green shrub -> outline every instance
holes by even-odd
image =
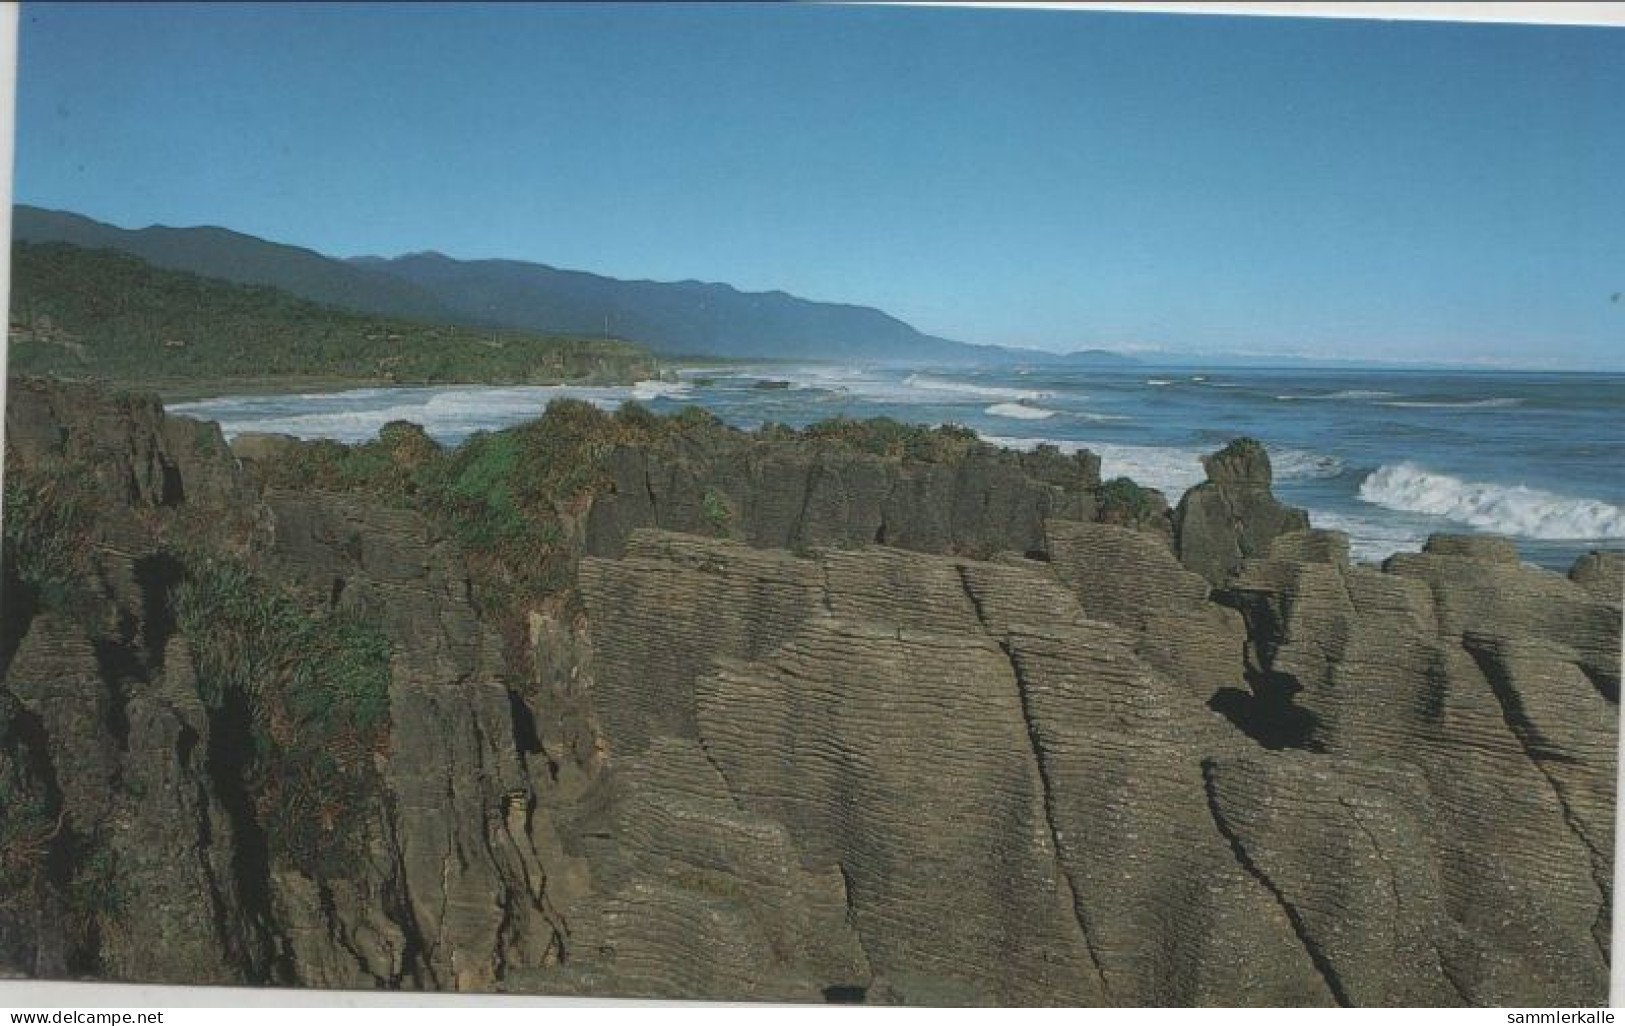
[[[614,416],[618,423],[644,431],[653,432],[659,430],[661,421],[659,416],[639,402],[628,400],[617,409]]]
[[[53,808],[37,788],[29,787],[17,766],[4,752],[17,739],[0,736],[0,916],[14,917],[47,904],[46,894],[52,894],[62,917],[59,924],[72,959],[93,956],[99,946],[96,939],[109,920],[121,914],[127,903],[127,894],[121,884],[115,852],[99,829],[88,837],[76,830],[62,810]]]
[[[1144,488],[1129,478],[1120,476],[1103,484],[1099,492],[1101,504],[1101,518],[1104,522],[1137,525],[1150,522],[1162,511],[1156,494]]]
[[[374,786],[371,754],[387,742],[391,646],[376,624],[344,609],[311,608],[261,580],[239,563],[210,559],[194,565],[174,596],[175,623],[190,643],[200,698],[212,709],[223,709],[234,692],[245,699],[254,743],[249,772],[260,818],[276,853],[312,876],[343,875],[359,854],[358,815]]]
[[[860,421],[841,417],[815,423],[804,429],[801,436],[809,440],[835,443],[880,456],[938,462],[960,458],[981,443],[973,430],[957,425],[930,427],[902,423],[891,418],[881,417]]]
[[[221,437],[217,424],[210,421],[198,421],[194,426],[195,444],[199,450],[206,453],[213,452],[220,443]]]
[[[96,500],[84,487],[85,471],[55,459],[27,466],[7,447],[3,515],[4,558],[10,562],[13,575],[29,590],[39,605],[60,610],[77,610],[89,600],[89,577],[93,564],[91,531]]]
[[[720,534],[727,534],[732,523],[734,515],[725,498],[714,489],[707,489],[704,493],[702,501],[702,514],[707,523]]]
[[[1234,439],[1215,455],[1219,457],[1244,457],[1253,456],[1266,451],[1263,443],[1254,438],[1244,436]]]
[[[522,536],[527,522],[514,496],[521,456],[519,439],[509,432],[477,432],[445,460],[422,467],[415,476],[417,488],[448,528],[464,545],[479,549],[490,549]]]
[[[116,853],[104,838],[93,838],[79,846],[73,872],[66,888],[65,901],[69,914],[74,917],[81,932],[88,932],[109,918],[118,916],[127,905],[128,897],[118,870]]]
[[[32,901],[34,892],[45,882],[46,866],[52,844],[59,832],[60,824],[58,817],[52,814],[43,797],[26,788],[6,763],[0,761],[0,910],[17,900]]]
[[[718,417],[700,405],[685,405],[671,416],[671,423],[681,429],[711,428],[721,426],[722,422]]]

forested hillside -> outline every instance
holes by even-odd
[[[542,383],[565,381],[623,381],[655,372],[646,350],[624,341],[486,330],[362,314],[304,300],[274,288],[236,284],[156,267],[120,252],[21,242],[14,244],[10,366],[13,371],[148,385],[250,378],[330,378],[407,383],[463,382]]]

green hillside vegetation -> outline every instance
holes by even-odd
[[[530,384],[623,382],[653,375],[657,369],[646,350],[625,341],[528,334],[365,315],[304,300],[274,288],[237,284],[159,268],[127,255],[60,244],[14,244],[10,371],[153,387],[246,380],[306,379],[411,384],[450,383]]]

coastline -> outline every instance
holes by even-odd
[[[538,416],[553,397],[582,398],[608,409],[628,399],[665,413],[693,404],[746,431],[774,423],[800,428],[833,417],[861,421],[883,416],[910,425],[964,424],[992,444],[1026,451],[1048,443],[1067,453],[1083,447],[1101,456],[1105,477],[1125,476],[1174,498],[1201,480],[1200,458],[1213,444],[1243,434],[1269,440],[1277,488],[1289,501],[1310,511],[1316,525],[1346,531],[1356,557],[1370,562],[1419,549],[1430,532],[1475,531],[1518,538],[1529,560],[1560,570],[1585,550],[1618,548],[1624,495],[1595,485],[1608,479],[1586,469],[1595,449],[1571,446],[1550,460],[1508,459],[1496,438],[1539,438],[1559,409],[1577,428],[1599,438],[1619,385],[1607,375],[1578,387],[1539,376],[1412,376],[1373,371],[1352,377],[1312,371],[1226,372],[1147,379],[1142,371],[1035,376],[1020,367],[966,371],[854,367],[833,361],[822,363],[663,359],[659,376],[595,386],[583,381],[525,388],[469,383],[410,386],[308,375],[297,381],[261,379],[255,388],[170,389],[169,396],[189,416],[220,420],[228,436],[242,430],[365,443],[386,421],[413,420],[442,445],[456,445],[476,430],[496,431]],[[1465,428],[1474,433],[1473,444],[1446,444]],[[219,402],[191,397],[211,392],[230,396]],[[323,394],[358,388],[370,391],[340,397]]]

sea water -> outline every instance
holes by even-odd
[[[1582,552],[1625,544],[1625,375],[1401,370],[1252,370],[1151,367],[1096,369],[1009,368],[949,371],[832,366],[734,366],[685,369],[677,382],[644,382],[624,387],[442,387],[370,388],[340,392],[224,397],[170,406],[176,412],[219,421],[228,436],[252,430],[359,442],[391,420],[413,420],[444,444],[538,416],[552,398],[575,397],[607,409],[633,398],[660,412],[696,403],[741,429],[775,421],[797,427],[832,417],[889,417],[917,424],[964,424],[996,444],[1025,449],[1049,442],[1069,451],[1084,448],[1101,455],[1104,477],[1126,476],[1167,493],[1171,503],[1203,477],[1199,457],[1242,435],[1260,438],[1270,451],[1278,497],[1309,511],[1313,525],[1347,532],[1356,558],[1374,560],[1419,547],[1431,532],[1495,533],[1514,537],[1526,560],[1563,570]],[[756,388],[762,380],[789,381],[789,388]]]

